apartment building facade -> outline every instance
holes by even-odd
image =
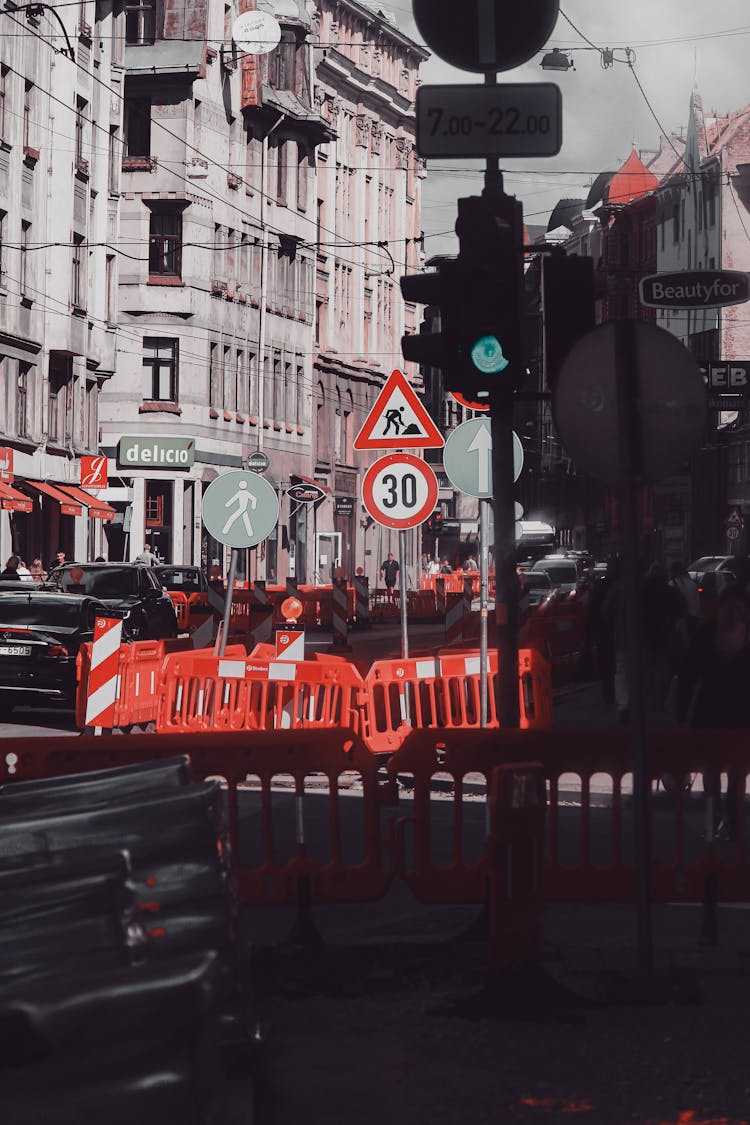
[[[0,559],[16,551],[29,563],[37,555],[46,563],[59,547],[70,557],[92,558],[101,550],[113,510],[85,485],[96,478],[98,447],[98,399],[115,369],[116,297],[114,282],[119,218],[117,173],[122,117],[124,11],[109,1],[84,0],[55,10],[54,20],[44,5],[23,11],[0,12],[0,431]]]

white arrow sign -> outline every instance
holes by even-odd
[[[478,465],[477,476],[479,493],[487,494],[491,491],[491,474],[492,440],[489,426],[479,426],[476,434],[467,448],[467,453],[476,452],[478,456]]]

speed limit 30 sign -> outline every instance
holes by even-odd
[[[418,526],[432,514],[438,502],[438,481],[431,467],[418,457],[403,452],[386,456],[373,463],[366,472],[363,483],[363,502],[366,509],[375,521],[389,528],[402,530]]]

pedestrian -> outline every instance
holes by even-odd
[[[389,552],[386,560],[381,564],[380,573],[390,597],[393,597],[393,592],[398,580],[400,567],[398,561],[394,558],[393,554]]]
[[[106,562],[106,560],[103,556],[99,555],[101,556],[97,556],[94,560],[95,563],[102,563]]]
[[[59,567],[66,565],[66,555],[64,551],[59,548],[48,568],[48,572],[50,573]]]
[[[677,720],[697,729],[747,729],[750,725],[750,706],[748,700],[748,685],[750,681],[750,603],[742,588],[731,586],[721,592],[715,622],[702,622],[691,642],[678,679],[677,704]],[[713,801],[713,826],[716,834],[725,834],[730,841],[735,838],[738,792],[738,780],[733,771],[727,771],[727,789],[723,817],[720,802],[721,762],[704,771],[704,787]]]
[[[157,564],[157,560],[152,552],[151,545],[146,543],[141,553],[136,556],[135,562],[142,563],[149,566],[153,566]]]
[[[640,609],[642,636],[642,650],[645,696],[647,706],[656,713],[664,711],[671,684],[681,662],[682,652],[679,626],[687,611],[686,600],[678,589],[669,583],[665,566],[653,561],[642,584],[640,594]]]
[[[34,580],[32,575],[24,560],[19,557],[19,563],[17,568],[17,572],[20,579],[25,582],[33,582]]]
[[[440,573],[444,575],[453,575],[453,569],[448,560],[447,557],[443,557],[442,564],[440,568]]]
[[[19,556],[14,554],[9,557],[2,572],[0,572],[0,580],[7,581],[21,581],[18,571],[20,560]]]
[[[440,562],[436,559],[429,560],[428,575],[432,577],[438,576],[440,572]]]
[[[670,569],[670,585],[677,589],[684,599],[686,610],[683,618],[684,626],[682,638],[685,649],[697,631],[700,619],[700,598],[697,584],[691,577],[683,560],[677,560],[672,563]]]
[[[464,563],[463,568],[464,573],[472,573],[478,571],[478,566],[475,557],[471,555],[467,557]]]
[[[30,569],[30,571],[32,578],[35,583],[40,583],[46,580],[47,576],[47,571],[44,569],[42,561],[40,557],[35,557],[32,562]]]

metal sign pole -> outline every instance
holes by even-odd
[[[405,561],[406,553],[406,530],[399,530],[399,561],[400,595],[401,646],[403,659],[409,659],[408,631],[407,596],[407,581]]]
[[[639,389],[639,371],[633,321],[623,320],[615,324],[615,370],[618,422],[620,519],[622,532],[624,604],[620,607],[625,627],[629,726],[633,776],[633,825],[635,848],[638,952],[638,968],[648,974],[653,969],[653,949],[650,880],[651,854],[649,811],[650,784],[646,760],[644,696],[641,658],[641,632],[639,606],[638,544],[636,506],[636,490],[641,468],[640,427],[638,415]]]
[[[217,656],[223,656],[225,652],[231,614],[235,578],[237,567],[238,553],[238,549],[232,547],[228,577],[228,585],[225,602],[223,619],[221,627],[221,632],[218,645]]]
[[[488,682],[489,678],[488,655],[488,579],[489,565],[488,500],[479,498],[480,576],[480,726],[486,729],[488,721]]]

